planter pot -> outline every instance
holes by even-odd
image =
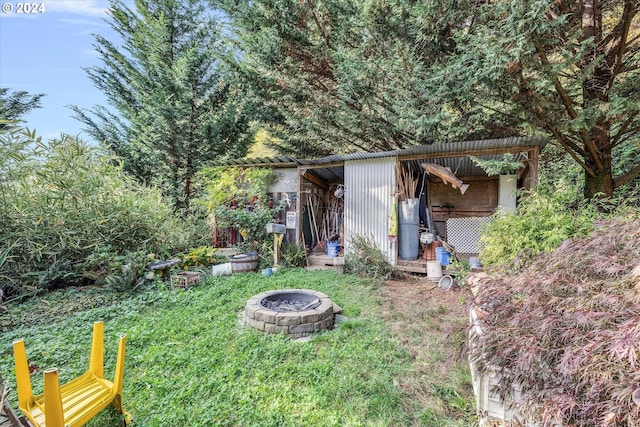
[[[259,258],[257,253],[249,253],[245,254],[241,254],[228,257],[231,265],[231,269],[233,273],[249,272],[253,271],[257,271],[259,262]]]

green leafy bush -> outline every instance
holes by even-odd
[[[182,260],[181,267],[185,269],[188,269],[192,267],[205,267],[219,263],[220,257],[217,253],[219,249],[208,246],[201,246],[199,247],[191,248],[189,252],[184,254],[179,254],[178,256]]]
[[[149,263],[152,258],[143,251],[138,251],[134,252],[129,252],[126,256],[118,257],[118,261],[112,265],[112,272],[105,279],[105,285],[112,290],[116,292],[123,292],[132,291],[142,286],[147,282],[151,282],[155,280],[153,272],[146,274]]]
[[[521,198],[517,212],[497,212],[494,216],[494,220],[484,228],[481,240],[484,246],[480,253],[480,257],[484,265],[508,265],[515,266],[517,270],[535,255],[555,249],[567,238],[583,236],[590,232],[594,219],[603,216],[596,204],[585,202],[575,203],[575,195],[567,191],[553,191],[541,187],[538,191],[533,192]]]
[[[54,287],[63,284],[82,284],[90,279],[84,274],[88,257],[107,248],[116,256],[142,250],[151,252],[166,253],[169,248],[184,248],[192,234],[183,221],[178,219],[168,202],[161,197],[160,190],[139,185],[123,173],[117,159],[98,147],[68,136],[45,142],[28,130],[14,128],[0,131],[0,285],[15,295],[33,293],[44,287]]]
[[[306,266],[307,260],[307,256],[305,246],[300,243],[298,244],[290,243],[286,243],[282,245],[281,256],[281,263],[288,267],[302,267]]]
[[[350,250],[345,257],[345,272],[362,276],[383,279],[387,279],[391,277],[395,274],[396,270],[389,262],[385,254],[380,250],[372,239],[361,235],[356,234],[352,238],[350,246]]]
[[[486,160],[473,156],[469,156],[472,161],[486,172],[488,176],[494,176],[508,174],[512,174],[516,172],[525,165],[520,161],[516,161],[512,153],[507,153],[503,155],[502,159],[496,160]]]
[[[272,237],[266,232],[266,225],[273,221],[274,216],[281,206],[273,203],[268,196],[268,187],[275,177],[273,170],[263,168],[216,168],[204,169],[202,174],[207,184],[206,193],[202,200],[208,209],[211,220],[219,228],[232,228],[239,231],[244,241],[238,245],[238,252],[260,252],[263,247],[273,249]]]
[[[527,264],[534,255],[553,250],[568,238],[584,236],[591,231],[594,219],[625,215],[626,210],[631,209],[639,202],[634,195],[631,184],[619,189],[618,198],[583,200],[583,172],[567,154],[557,147],[547,146],[541,158],[541,167],[540,182],[535,192],[521,194],[517,213],[497,212],[494,216],[495,220],[483,229],[482,241],[484,246],[479,255],[484,265],[501,265],[517,271]]]

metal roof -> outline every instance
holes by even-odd
[[[401,160],[453,157],[473,155],[478,156],[497,154],[503,154],[509,152],[516,153],[537,146],[542,149],[548,142],[547,138],[533,137],[510,137],[506,138],[443,143],[425,145],[399,150],[380,152],[366,152],[341,155],[333,155],[315,159],[299,159],[288,156],[281,156],[270,158],[248,158],[224,160],[217,164],[224,166],[255,167],[266,167],[283,168],[300,166],[319,167],[330,167],[340,165],[347,161],[353,161],[389,157],[396,157]]]
[[[356,153],[345,155],[334,155],[322,158],[311,160],[300,160],[301,164],[319,165],[331,163],[389,157],[396,157],[400,160],[404,160],[412,158],[428,158],[466,156],[471,155],[478,156],[489,154],[503,154],[509,152],[519,152],[537,146],[542,149],[548,142],[547,138],[529,137],[512,137],[497,139],[467,141],[424,145],[401,150],[396,150],[383,152],[365,153]]]
[[[250,158],[228,159],[216,162],[216,165],[221,166],[257,167],[277,167],[279,168],[296,167],[300,164],[298,160],[289,156],[277,156],[279,157],[265,158]]]
[[[486,172],[474,162],[470,157],[465,155],[456,157],[445,157],[425,159],[407,160],[402,162],[407,169],[413,172],[414,175],[421,175],[425,170],[421,167],[421,163],[434,163],[450,169],[457,177],[487,176]],[[495,155],[473,156],[483,160],[501,160],[504,154],[493,154]],[[513,160],[525,163],[527,159],[526,152],[513,153]]]

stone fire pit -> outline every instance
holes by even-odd
[[[249,326],[268,333],[283,333],[293,338],[301,338],[315,332],[332,328],[334,324],[334,308],[334,304],[328,296],[321,292],[305,289],[290,289],[286,290],[274,290],[261,293],[254,296],[247,302],[244,313],[244,321]]]

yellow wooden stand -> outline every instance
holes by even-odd
[[[278,267],[279,265],[279,261],[281,250],[281,246],[284,236],[284,234],[275,234],[274,232],[274,267]]]
[[[130,423],[131,417],[124,409],[122,405],[122,397],[126,336],[120,336],[115,373],[113,382],[104,378],[104,326],[103,322],[94,322],[93,331],[90,364],[87,373],[60,387],[57,368],[47,369],[44,373],[44,394],[33,396],[24,341],[20,339],[13,344],[19,407],[29,421],[36,427],[75,427],[83,425],[109,405],[113,406],[124,415],[125,424]]]

